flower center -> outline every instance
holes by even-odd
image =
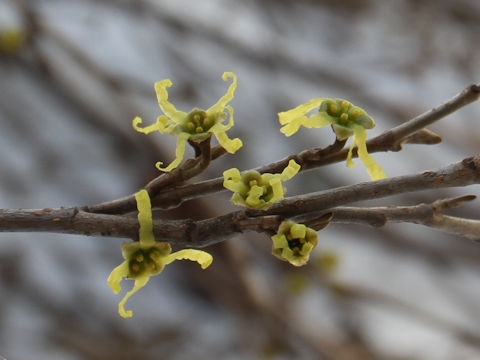
[[[287,234],[286,236],[289,248],[292,250],[295,255],[299,255],[301,250],[302,250],[303,246],[306,242],[306,239],[304,238],[293,238],[291,234]]]
[[[162,255],[159,250],[155,248],[147,249],[146,250],[140,249],[133,253],[129,260],[129,265],[130,277],[135,277],[143,274],[146,272],[150,273],[155,272],[159,270],[161,266],[158,262],[159,259]]]
[[[207,113],[202,110],[194,110],[187,115],[187,121],[182,126],[182,130],[189,133],[193,135],[202,133],[206,132],[214,125],[214,121],[209,117],[207,117]]]

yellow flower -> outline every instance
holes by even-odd
[[[201,142],[214,133],[219,143],[224,149],[230,153],[235,153],[243,144],[239,138],[231,139],[225,133],[234,125],[233,108],[226,104],[233,99],[235,90],[237,85],[237,78],[232,72],[225,72],[221,78],[225,81],[230,78],[234,80],[225,94],[215,104],[207,110],[198,109],[194,109],[189,113],[177,110],[174,105],[169,102],[167,88],[172,86],[171,79],[166,79],[155,83],[155,89],[157,96],[159,105],[164,114],[159,116],[156,123],[143,128],[139,126],[142,122],[141,117],[136,117],[132,123],[134,129],[139,132],[147,134],[157,130],[161,133],[167,133],[178,137],[176,148],[176,158],[170,165],[164,168],[161,167],[162,163],[157,161],[156,167],[162,171],[169,172],[178,166],[183,159],[184,154],[187,141]],[[229,114],[229,122],[225,125],[223,122],[227,116],[225,109]]]
[[[309,259],[310,253],[317,244],[318,240],[318,236],[316,231],[303,225],[288,220],[282,222],[279,227],[277,234],[271,237],[273,242],[272,249],[273,254],[282,260],[290,262],[293,266],[301,266],[307,263]]]
[[[291,159],[288,165],[281,174],[275,174],[267,173],[261,174],[254,170],[241,174],[237,168],[232,168],[223,172],[224,179],[223,186],[228,189],[234,192],[231,199],[234,204],[251,208],[264,210],[267,209],[276,201],[283,198],[286,191],[281,182],[291,179],[300,169],[300,165]]]
[[[353,135],[353,141],[349,149],[347,157],[347,167],[353,167],[352,154],[353,149],[357,144],[358,148],[357,153],[367,170],[372,180],[377,180],[387,177],[382,169],[368,153],[366,145],[366,129],[372,129],[375,125],[373,119],[362,109],[343,99],[333,99],[321,98],[317,99],[313,99],[307,103],[285,112],[278,113],[280,124],[284,126],[279,130],[287,136],[290,136],[297,132],[301,126],[312,128],[322,127],[332,125],[338,139],[344,140]],[[319,107],[319,112],[308,116],[305,115],[316,107]]]
[[[125,277],[135,279],[134,288],[126,294],[119,304],[118,309],[120,316],[127,318],[133,315],[132,311],[125,311],[124,306],[127,300],[136,292],[146,284],[151,276],[161,273],[164,267],[175,260],[187,259],[192,261],[196,261],[201,265],[202,269],[206,268],[212,263],[213,259],[211,255],[203,251],[191,249],[186,249],[171,253],[172,250],[169,243],[163,242],[156,242],[154,237],[152,216],[150,199],[147,191],[142,189],[135,196],[137,201],[139,228],[139,242],[130,242],[122,244],[122,254],[125,261],[114,269],[111,273],[107,281],[114,293],[118,293],[121,289],[120,283]]]

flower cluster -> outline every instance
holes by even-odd
[[[301,224],[289,220],[281,222],[276,235],[272,236],[273,245],[272,246],[272,253],[279,258],[295,266],[301,266],[307,263],[311,252],[318,242],[318,236],[316,231],[302,224]]]
[[[255,170],[244,172],[242,175],[237,168],[232,168],[223,172],[224,179],[223,186],[228,189],[234,192],[231,198],[232,203],[238,205],[261,210],[268,209],[274,202],[283,198],[286,191],[281,182],[291,179],[300,169],[300,165],[291,159],[288,165],[280,174],[275,174],[267,173],[261,174]]]
[[[347,157],[347,167],[353,167],[352,154],[353,149],[357,144],[358,150],[357,149],[358,156],[367,169],[372,180],[377,180],[387,177],[382,169],[368,153],[366,145],[366,129],[372,129],[375,125],[373,119],[362,109],[343,99],[334,99],[321,98],[314,99],[293,109],[278,114],[280,123],[282,125],[281,132],[288,136],[290,136],[297,132],[301,126],[312,128],[322,127],[331,125],[338,139],[344,140],[353,135],[353,141],[349,149]],[[305,115],[316,107],[319,107],[319,112],[308,116]]]
[[[125,277],[135,279],[134,288],[126,294],[119,304],[118,309],[120,316],[127,318],[133,315],[132,311],[125,311],[124,305],[129,298],[146,284],[151,276],[161,273],[166,265],[176,260],[185,259],[198,262],[204,270],[214,261],[211,255],[203,251],[191,249],[185,249],[173,253],[170,244],[163,242],[156,242],[154,237],[152,216],[150,199],[147,190],[140,190],[135,196],[137,201],[139,228],[139,242],[130,242],[122,244],[122,254],[125,261],[114,269],[107,280],[114,293],[118,293],[121,289],[120,283]]]
[[[167,88],[172,86],[171,79],[166,79],[155,83],[155,89],[157,96],[159,105],[164,114],[159,116],[156,123],[143,128],[139,126],[142,122],[141,117],[136,117],[132,123],[134,129],[139,132],[147,134],[158,130],[161,133],[168,133],[178,138],[176,148],[176,157],[174,161],[165,168],[161,168],[162,162],[157,162],[156,167],[162,171],[168,172],[176,168],[182,162],[187,141],[201,142],[214,134],[221,146],[229,153],[234,153],[243,146],[242,142],[239,138],[231,139],[225,133],[234,125],[233,108],[226,104],[233,99],[234,94],[237,84],[237,78],[232,72],[225,72],[222,77],[223,80],[233,79],[232,83],[224,96],[219,99],[216,104],[206,110],[194,109],[189,113],[177,110],[174,105],[169,102]],[[225,109],[229,114],[229,123],[223,124],[227,116]]]
[[[159,105],[164,114],[159,116],[156,123],[145,127],[140,127],[143,119],[136,117],[132,124],[136,131],[147,134],[157,131],[177,136],[176,159],[165,168],[160,161],[156,165],[159,170],[168,172],[176,168],[183,159],[187,141],[199,143],[208,139],[213,134],[224,149],[233,154],[243,145],[239,138],[231,139],[225,133],[234,125],[233,108],[227,105],[233,98],[237,83],[236,76],[230,72],[225,72],[222,77],[225,81],[233,79],[226,93],[208,110],[194,109],[188,113],[178,110],[168,100],[167,88],[173,85],[169,79],[155,83],[155,88]],[[212,263],[213,259],[211,255],[203,251],[192,249],[185,249],[173,253],[169,243],[155,241],[150,198],[147,190],[140,190],[135,196],[138,210],[139,232],[139,242],[122,243],[122,254],[125,261],[114,269],[108,279],[108,284],[116,294],[121,290],[121,281],[125,278],[135,279],[134,286],[118,304],[118,313],[125,318],[132,316],[132,311],[126,311],[124,307],[127,300],[147,283],[151,276],[161,273],[166,265],[176,260],[185,259],[198,262],[204,270]],[[353,136],[353,141],[347,153],[347,167],[353,167],[353,150],[357,145],[357,154],[367,169],[372,180],[385,178],[383,170],[368,153],[366,145],[366,130],[375,127],[373,119],[362,109],[343,99],[320,98],[312,100],[295,108],[278,114],[282,132],[287,136],[295,134],[302,126],[309,128],[332,126],[337,138],[341,141]],[[235,167],[223,172],[223,186],[234,193],[230,200],[237,205],[259,210],[265,210],[284,197],[286,189],[282,184],[297,174],[302,167],[292,159],[280,174],[263,173],[253,170],[242,173]],[[317,231],[302,224],[286,219],[280,225],[276,234],[272,238],[272,253],[277,257],[295,266],[305,265],[318,241]],[[324,258],[326,266],[335,265],[335,257]],[[310,115],[306,114],[318,107],[320,111]],[[228,124],[223,123],[228,115],[229,119]]]

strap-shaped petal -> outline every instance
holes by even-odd
[[[234,73],[230,72],[225,72],[222,76],[222,80],[226,81],[231,78],[233,80],[228,89],[226,94],[221,97],[217,102],[216,104],[215,104],[207,110],[208,115],[209,114],[213,114],[223,112],[224,108],[225,108],[227,103],[232,100],[234,96],[234,92],[237,86],[237,79]]]
[[[139,230],[139,237],[140,247],[143,249],[147,249],[151,247],[155,244],[155,240],[153,230],[153,226],[151,205],[150,198],[148,193],[144,188],[135,194],[138,212]]]
[[[226,131],[230,129],[234,124],[234,115],[233,117],[234,112],[232,106],[226,106],[225,108],[229,113],[229,120],[228,124],[224,125],[220,123],[216,123],[209,131],[214,133],[217,140],[222,147],[230,153],[234,153],[243,146],[243,142],[239,138],[231,139],[226,135]]]
[[[157,99],[160,107],[165,114],[176,123],[178,124],[188,115],[185,112],[177,110],[173,104],[168,101],[168,93],[167,88],[172,86],[172,83],[170,79],[166,79],[159,82],[155,83],[155,90],[157,95]]]
[[[236,168],[230,168],[232,169],[225,170],[223,173],[224,180],[223,185],[226,189],[230,190],[233,192],[238,192],[242,190],[243,188],[241,185],[241,176],[240,171]]]
[[[263,205],[264,201],[261,201],[260,198],[263,195],[264,189],[263,187],[256,185],[255,185],[251,187],[247,197],[245,200],[245,202],[248,206],[253,207],[257,207]]]
[[[290,229],[290,232],[293,237],[294,238],[298,239],[305,238],[306,232],[306,227],[304,224],[300,224],[296,223],[292,225]]]
[[[290,179],[295,176],[298,172],[300,170],[301,166],[298,164],[292,159],[293,160],[290,160],[287,167],[282,171],[281,176],[282,180],[285,181]]]
[[[215,136],[220,145],[228,152],[232,154],[234,153],[243,146],[243,142],[238,138],[231,139],[227,136],[225,132],[217,132],[216,131]]]
[[[289,246],[286,238],[284,234],[277,234],[271,237],[273,244],[273,248],[276,249],[282,249]]]
[[[229,120],[227,124],[226,125],[222,125],[224,126],[223,129],[225,131],[229,130],[230,128],[234,126],[234,110],[232,106],[229,105],[224,108],[228,111],[229,115]]]
[[[280,125],[285,125],[303,116],[315,108],[320,106],[322,102],[326,100],[326,98],[320,98],[316,99],[313,99],[306,103],[300,105],[293,109],[283,112],[278,113]]]
[[[160,167],[164,163],[160,162],[156,162],[156,166],[159,171],[169,172],[174,169],[180,164],[183,159],[185,151],[187,141],[190,136],[190,134],[181,132],[178,136],[176,147],[176,159],[165,168]]]
[[[292,120],[284,125],[280,130],[284,135],[288,137],[294,134],[299,130],[303,123],[303,122],[308,120],[308,118],[304,116],[300,117]]]
[[[348,151],[346,160],[347,164],[347,167],[352,168],[355,164],[352,159],[353,151],[353,149],[357,143],[357,139],[359,139],[355,136],[354,135],[352,143]]]
[[[122,288],[120,284],[124,277],[128,276],[129,272],[128,261],[125,261],[113,269],[109,276],[107,280],[108,285],[111,287],[112,291],[116,294],[121,291],[121,287]]]
[[[304,121],[302,125],[305,127],[310,128],[317,128],[324,127],[329,125],[333,123],[333,118],[331,117],[327,114],[323,112],[313,114],[309,117],[308,117],[307,121]]]
[[[132,125],[135,130],[141,133],[145,134],[149,134],[155,131],[158,131],[162,133],[169,132],[168,129],[169,130],[166,126],[168,122],[168,118],[162,115],[157,118],[157,122],[151,125],[142,128],[138,125],[142,124],[143,120],[139,117],[135,117],[132,122]]]
[[[303,244],[302,248],[300,252],[301,255],[306,256],[307,256],[307,261],[310,253],[313,249],[316,244],[315,245],[311,243],[307,242],[308,243]]]
[[[387,177],[383,170],[380,166],[367,151],[366,142],[367,134],[366,136],[366,131],[363,127],[359,126],[355,128],[355,132],[354,137],[358,147],[358,156],[363,163],[367,170],[372,180],[377,180],[382,179]]]
[[[200,250],[190,249],[185,249],[178,251],[168,255],[161,261],[166,265],[176,260],[182,260],[186,259],[187,260],[195,261],[200,264],[202,269],[206,269],[213,261],[213,257],[208,253]]]
[[[273,204],[274,201],[282,199],[284,195],[284,188],[281,182],[280,177],[280,176],[276,175],[278,176],[273,176],[269,181],[269,183],[272,189],[273,193],[273,195],[269,202],[269,203]]]
[[[279,120],[282,125],[285,125],[279,130],[287,136],[290,136],[297,132],[301,126],[309,128],[318,128],[330,125],[334,120],[324,112],[316,113],[309,116],[303,116],[308,112],[321,104],[326,99],[314,99],[309,102],[289,111],[279,113]],[[295,115],[299,115],[296,118]]]
[[[144,275],[136,278],[135,281],[134,286],[131,291],[127,292],[125,296],[120,302],[118,306],[118,311],[120,315],[124,318],[128,318],[133,316],[133,312],[129,310],[130,311],[125,311],[125,310],[124,306],[127,300],[135,293],[143,287],[145,286],[148,281],[150,277],[149,275]]]

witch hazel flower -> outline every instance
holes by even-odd
[[[236,168],[229,169],[223,172],[224,179],[223,186],[233,192],[231,202],[237,205],[247,207],[254,209],[263,210],[268,209],[275,202],[283,198],[286,190],[282,183],[290,179],[297,174],[301,167],[294,160],[290,160],[288,166],[283,170],[281,174],[275,174],[267,173],[261,174],[257,171],[253,170],[242,173]]]
[[[356,145],[358,156],[366,168],[372,180],[378,180],[386,177],[384,172],[367,151],[366,142],[367,137],[366,130],[374,127],[375,123],[371,117],[362,109],[343,99],[337,99],[319,98],[311,100],[305,104],[300,105],[293,109],[278,114],[280,123],[283,127],[279,130],[287,136],[293,135],[303,126],[309,128],[317,128],[331,125],[338,139],[343,140],[353,136],[353,141],[349,149],[347,156],[347,166],[351,168],[354,164],[352,157],[352,151]],[[308,116],[306,114],[318,107],[318,112]]]
[[[147,284],[151,276],[157,275],[161,273],[165,266],[176,260],[180,260],[184,259],[198,262],[203,270],[213,262],[213,257],[208,253],[203,251],[192,249],[184,249],[173,253],[170,244],[166,242],[159,242],[155,241],[153,230],[153,223],[150,198],[147,191],[142,188],[135,196],[137,203],[139,227],[139,241],[128,242],[122,243],[122,255],[125,261],[113,269],[107,281],[113,292],[117,294],[121,291],[121,281],[126,278],[135,280],[132,290],[128,291],[118,306],[119,315],[125,318],[129,318],[133,315],[132,311],[126,311],[124,307],[127,300],[135,293]]]
[[[228,103],[233,99],[235,90],[237,85],[237,77],[231,72],[225,72],[221,78],[225,81],[231,79],[233,80],[228,89],[226,94],[219,99],[216,104],[205,110],[195,108],[188,113],[177,110],[175,106],[169,102],[167,88],[172,86],[171,79],[166,79],[155,83],[155,89],[159,105],[164,114],[159,116],[156,123],[145,127],[139,127],[143,120],[137,116],[132,123],[134,129],[139,132],[147,134],[157,131],[163,134],[168,133],[173,136],[177,136],[176,157],[173,162],[166,167],[162,167],[162,162],[157,162],[156,166],[160,171],[168,172],[176,168],[182,162],[184,155],[187,141],[201,142],[205,140],[213,134],[217,139],[220,145],[228,152],[233,154],[242,147],[243,143],[239,138],[231,139],[227,136],[226,132],[234,125],[233,108]],[[227,111],[229,116],[229,120],[227,124],[222,123],[227,117]]]

